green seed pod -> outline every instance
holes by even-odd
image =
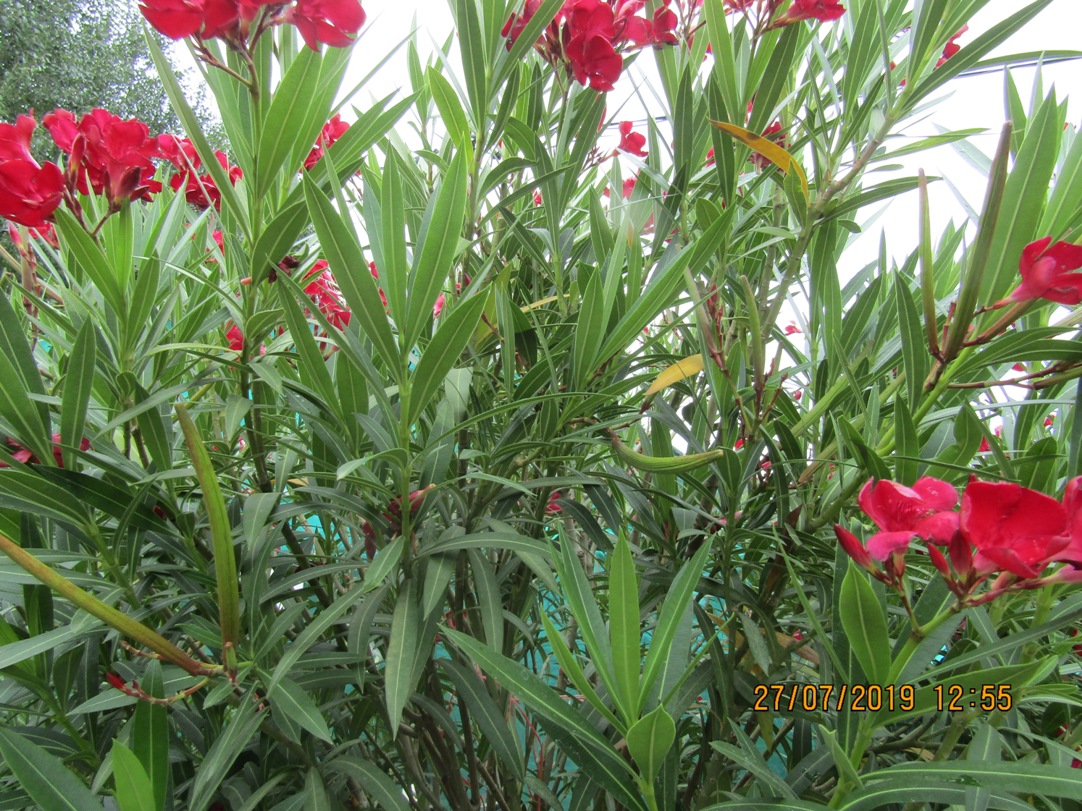
[[[695,469],[705,464],[719,460],[726,453],[722,448],[700,453],[669,457],[647,456],[630,448],[618,438],[614,436],[612,442],[615,453],[624,463],[636,469],[652,473],[673,474],[685,472]]]

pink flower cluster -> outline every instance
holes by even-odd
[[[295,25],[309,47],[317,51],[321,43],[335,47],[345,47],[351,44],[367,18],[359,0],[298,0],[294,3],[280,0],[140,0],[140,10],[150,25],[164,35],[174,40],[192,36],[202,40],[220,38],[242,47],[272,25],[287,23]]]
[[[962,492],[959,511],[953,510],[960,500],[956,491],[949,483],[925,476],[910,487],[888,480],[868,481],[858,497],[859,508],[880,528],[863,543],[838,524],[834,531],[844,550],[853,560],[883,582],[898,586],[905,567],[904,555],[913,539],[925,541],[928,555],[952,591],[969,604],[984,603],[1007,591],[1036,588],[1054,582],[1082,582],[1082,476],[1069,481],[1062,501],[1010,482],[986,482],[971,478]],[[975,590],[995,573],[1000,573],[986,593],[975,598]],[[1049,576],[1041,577],[1047,566],[1059,562],[1068,564]]]
[[[561,65],[581,84],[602,92],[612,90],[623,68],[622,52],[630,47],[674,45],[677,40],[674,31],[678,21],[676,13],[670,8],[671,0],[665,0],[650,18],[645,15],[646,0],[566,0],[563,7],[535,45],[535,49],[552,65]],[[501,32],[508,40],[509,49],[541,6],[541,0],[526,0],[523,10],[510,16]]]

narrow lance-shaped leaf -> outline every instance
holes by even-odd
[[[863,571],[851,562],[841,586],[840,603],[842,624],[852,650],[871,684],[885,684],[890,667],[890,652],[886,621],[882,607]]]
[[[141,700],[136,708],[132,724],[131,744],[134,754],[141,766],[150,786],[153,809],[159,811],[164,807],[169,786],[169,721],[166,706]],[[147,694],[159,698],[166,698],[160,662],[150,659],[140,685]],[[137,776],[133,781],[138,782]]]
[[[711,121],[713,125],[743,143],[755,152],[773,163],[784,172],[794,172],[799,179],[804,198],[808,200],[808,185],[807,178],[802,168],[792,155],[783,148],[772,141],[745,128],[725,122]]]
[[[102,805],[84,784],[52,754],[23,736],[11,730],[0,728],[0,756],[18,782],[39,808],[55,811],[102,811]]]
[[[457,251],[467,203],[467,189],[468,179],[466,153],[460,150],[453,159],[422,225],[410,280],[410,295],[404,345],[411,348],[420,336],[424,325],[431,317],[432,308],[441,289],[449,278]]]
[[[133,752],[119,741],[114,739],[111,751],[117,803],[122,811],[157,811],[162,807],[157,805],[151,782],[143,765]]]
[[[232,671],[236,671],[236,646],[240,637],[239,590],[232,538],[232,531],[218,479],[209,456],[196,427],[184,405],[178,403],[175,408],[203,495],[204,506],[207,510],[213,550],[223,647],[227,667]]]
[[[609,576],[610,643],[613,653],[616,686],[620,693],[620,705],[626,712],[625,719],[629,726],[635,722],[634,711],[639,703],[639,686],[641,663],[641,648],[640,611],[638,595],[638,583],[629,545],[622,535],[615,544]]]

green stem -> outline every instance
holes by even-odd
[[[153,630],[109,605],[73,583],[42,562],[0,532],[0,549],[18,565],[41,582],[80,608],[113,628],[193,675],[200,676],[213,676],[222,672],[222,668],[197,661]]]

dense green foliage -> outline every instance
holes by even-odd
[[[1082,743],[1076,639],[1082,600],[1077,584],[1005,576],[994,600],[952,590],[920,543],[890,560],[907,572],[872,578],[839,548],[834,522],[869,537],[856,497],[871,477],[909,485],[930,476],[962,490],[973,476],[1023,485],[1056,501],[1082,471],[1080,310],[1034,300],[988,309],[1016,289],[1024,247],[1044,237],[1077,242],[1082,232],[1082,145],[1053,92],[1024,109],[1007,73],[1010,127],[988,165],[988,196],[978,222],[942,225],[922,195],[920,236],[897,265],[886,257],[847,271],[845,251],[876,204],[923,185],[921,177],[881,180],[871,171],[966,133],[900,145],[892,137],[963,71],[985,67],[988,54],[1050,3],[1035,0],[938,65],[946,43],[987,0],[854,0],[839,23],[756,27],[719,0],[680,4],[679,44],[636,55],[656,60],[661,78],[642,160],[611,160],[604,98],[530,50],[563,2],[548,0],[512,48],[500,31],[517,2],[453,0],[462,76],[407,44],[410,90],[359,109],[335,104],[349,50],[308,50],[289,26],[274,26],[247,51],[207,43],[207,80],[243,178],[230,183],[156,41],[148,46],[170,99],[221,196],[221,207],[196,211],[168,185],[149,202],[108,209],[104,196],[80,195],[80,216],[57,208],[58,250],[38,240],[12,264],[0,304],[0,502],[0,809],[326,809],[1046,808],[1082,802],[1073,751]],[[308,170],[301,170],[323,126],[336,111],[355,123]],[[815,696],[875,684],[890,698],[869,712]],[[785,149],[744,146],[777,119]],[[337,286],[305,277],[317,260],[327,260]],[[762,705],[769,684],[783,685],[784,700]],[[1006,386],[1018,362],[1032,378]]]

